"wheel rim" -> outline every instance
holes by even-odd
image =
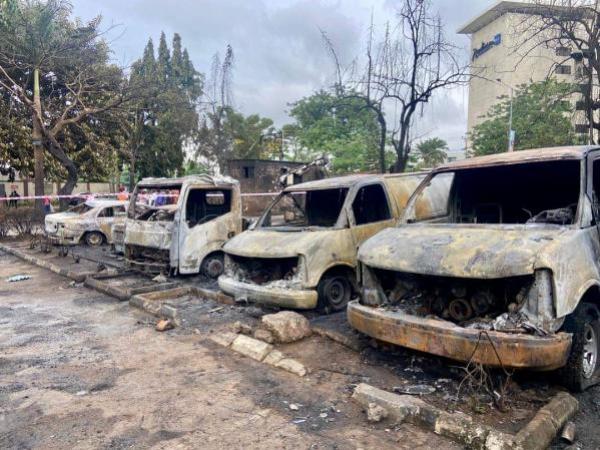
[[[333,306],[341,306],[345,302],[346,298],[346,292],[347,290],[345,281],[339,278],[335,278],[329,282],[327,290],[327,296],[329,303]]]
[[[102,240],[102,238],[97,234],[92,234],[88,236],[88,243],[93,246],[97,246],[101,244]]]
[[[591,378],[594,374],[596,368],[598,355],[598,337],[594,328],[591,324],[587,323],[584,329],[583,365],[584,378]]]
[[[206,268],[207,275],[208,275],[213,278],[215,278],[219,276],[223,273],[224,267],[223,263],[221,260],[217,259],[212,259],[207,263]]]

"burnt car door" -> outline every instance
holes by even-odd
[[[371,237],[383,229],[394,225],[395,221],[393,214],[389,196],[383,183],[368,183],[370,184],[360,185],[357,188],[347,211],[354,245],[356,250],[366,239]]]
[[[191,186],[186,192],[181,207],[179,222],[178,250],[178,264],[180,273],[198,273],[203,258],[207,253],[221,247],[231,233],[232,225],[235,221],[233,209],[233,189],[222,187]]]

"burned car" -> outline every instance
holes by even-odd
[[[65,212],[50,214],[45,217],[45,234],[52,242],[58,245],[75,245],[82,243],[92,246],[97,246],[107,243],[112,243],[112,226],[117,223],[122,223],[126,220],[127,202],[107,200],[89,200],[71,208]]]
[[[478,363],[489,366],[549,370],[560,369],[561,378],[571,389],[580,390],[596,382],[598,377],[598,349],[600,334],[600,241],[599,237],[600,149],[593,147],[570,147],[532,150],[481,157],[449,164],[432,172],[416,191],[408,204],[399,227],[387,229],[365,242],[359,250],[359,270],[362,287],[360,300],[348,304],[349,323],[356,329],[376,339],[460,361]],[[416,209],[419,199],[441,184],[449,186],[441,209],[426,211]]]
[[[254,227],[225,244],[226,262],[225,274],[218,279],[221,290],[237,298],[284,307],[300,309],[319,308],[330,311],[342,310],[356,291],[355,267],[357,247],[366,239],[383,229],[394,225],[410,196],[424,178],[423,174],[406,175],[357,175],[313,181],[291,186],[282,191],[260,218]]]
[[[218,277],[224,269],[222,246],[229,239],[241,232],[242,226],[240,186],[237,181],[227,177],[215,177],[207,175],[196,175],[177,179],[151,178],[142,180],[136,187],[131,197],[131,204],[125,227],[124,247],[126,264],[130,267],[156,273],[183,274],[195,274],[201,272],[213,278]]]

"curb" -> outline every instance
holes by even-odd
[[[568,393],[562,392],[556,395],[547,405],[540,409],[536,415],[517,435],[501,432],[489,426],[476,424],[471,417],[463,413],[448,413],[437,408],[414,396],[394,394],[363,383],[355,388],[352,398],[367,410],[374,404],[384,409],[389,417],[399,422],[408,422],[422,427],[437,434],[457,441],[469,448],[495,450],[539,450],[547,448],[563,425],[578,409],[578,401]]]
[[[110,281],[112,279],[132,275],[131,273],[107,274],[103,274],[88,276],[84,282],[85,286],[89,287],[103,293],[116,298],[122,301],[128,301],[133,295],[169,290],[179,286],[179,283],[175,282],[157,283],[149,279],[146,280],[148,284],[144,284],[138,287],[123,287],[111,286]]]
[[[15,249],[4,244],[0,243],[0,250],[1,250],[23,260],[37,266],[51,271],[59,275],[69,278],[77,283],[84,282],[87,277],[98,274],[96,272],[76,272],[62,268],[55,264],[30,255],[17,249]],[[105,273],[111,274],[112,273],[116,274],[116,270],[111,272],[110,269]]]

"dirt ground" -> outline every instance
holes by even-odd
[[[69,280],[2,254],[0,260],[0,448],[282,448],[455,448],[452,443],[408,425],[383,424],[375,426],[367,424],[360,409],[351,402],[344,387],[309,376],[304,379],[236,355],[209,342],[201,335],[179,331],[157,333],[153,328],[154,320],[134,312],[128,305],[82,287],[71,287]],[[28,273],[33,279],[9,284],[5,278],[18,273]],[[299,406],[297,412],[288,408],[291,402]]]
[[[378,346],[364,338],[354,336],[363,350],[357,352],[319,335],[279,349],[305,364],[312,372],[304,379],[253,361],[216,346],[207,339],[212,332],[229,328],[236,321],[256,324],[256,308],[224,305],[204,299],[188,299],[180,303],[184,327],[162,334],[153,331],[154,319],[95,291],[71,285],[70,281],[0,253],[0,448],[64,448],[65,444],[81,448],[350,448],[459,448],[455,444],[415,427],[384,422],[374,425],[366,422],[364,412],[349,399],[354,386],[362,381],[390,391],[421,383],[436,390],[422,398],[444,409],[464,411],[480,421],[514,433],[559,389],[548,374],[515,373],[503,392],[503,411],[486,394],[469,386],[463,368],[452,362],[401,349]],[[600,386],[578,396],[582,407],[576,418],[578,448],[600,449]],[[101,250],[85,251],[88,258],[118,265],[120,261]],[[31,273],[33,280],[7,284],[6,278],[17,273]],[[198,277],[189,277],[181,281],[211,287],[211,283]],[[324,318],[331,324],[344,324],[343,315]],[[499,389],[504,378],[492,372],[493,386]],[[556,440],[552,448],[563,449],[566,445]],[[291,404],[299,405],[298,411],[289,409]],[[308,318],[321,320],[309,312]]]

